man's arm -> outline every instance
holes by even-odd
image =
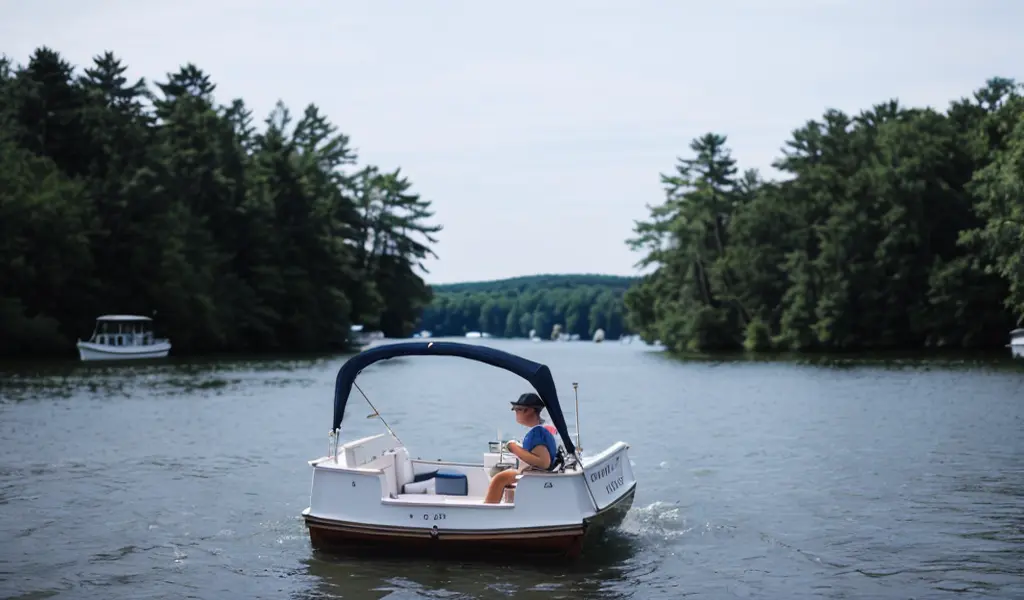
[[[508,445],[509,450],[521,460],[534,467],[541,469],[547,469],[551,463],[551,456],[544,444],[539,444],[534,447],[533,451],[528,451],[516,442],[510,442]]]

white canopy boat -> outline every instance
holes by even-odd
[[[328,455],[308,462],[313,468],[310,506],[302,512],[314,548],[320,550],[365,549],[376,548],[392,553],[410,549],[435,555],[453,553],[481,556],[495,550],[503,555],[539,554],[572,558],[579,554],[591,533],[619,525],[632,504],[636,486],[627,451],[629,446],[622,441],[586,458],[569,435],[549,367],[496,349],[472,344],[421,341],[378,346],[350,358],[339,371],[336,382],[334,415]],[[479,361],[517,374],[532,385],[543,402],[562,442],[548,471],[527,467],[498,504],[483,503],[492,475],[506,466],[517,467],[518,457],[503,450],[503,442],[492,442],[480,464],[414,459],[393,432],[340,443],[340,427],[355,378],[365,368],[378,361],[403,356],[449,356]],[[380,417],[375,407],[371,417]]]
[[[1017,328],[1010,332],[1010,336],[1011,340],[1009,346],[1011,348],[1012,356],[1017,357],[1024,357],[1024,328]]]
[[[152,318],[135,315],[104,315],[97,318],[94,332],[88,341],[78,340],[77,345],[81,361],[120,360],[133,360],[163,358],[168,355],[171,348],[170,342],[165,339],[155,338],[152,329]]]

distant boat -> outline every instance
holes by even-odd
[[[385,338],[383,332],[377,331],[364,331],[364,326],[360,324],[351,326],[351,341],[354,346],[361,350],[366,349],[375,342]]]
[[[595,331],[593,337],[593,342],[600,343],[604,341],[605,337],[605,333],[603,329],[599,328]]]
[[[88,341],[78,340],[77,345],[81,361],[124,360],[137,360],[163,358],[167,356],[171,348],[169,340],[154,337],[152,329],[152,318],[135,315],[104,315],[97,318],[94,332]]]
[[[1010,332],[1010,338],[1011,338],[1009,346],[1014,357],[1024,357],[1024,328],[1019,328]]]

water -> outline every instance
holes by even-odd
[[[636,345],[494,341],[495,345],[551,365],[573,429],[572,381],[580,382],[582,446],[595,452],[620,438],[629,442],[639,484],[634,506],[621,530],[570,567],[337,559],[312,553],[299,512],[307,505],[310,473],[305,461],[325,453],[331,420],[333,379],[343,358],[168,363],[150,366],[18,365],[0,372],[0,596],[12,598],[492,598],[666,598],[695,597],[922,598],[1024,598],[1024,370],[1003,364],[922,362],[821,365],[763,361],[675,361]],[[497,432],[522,436],[507,405],[526,388],[520,379],[491,367],[454,358],[420,357],[392,360],[366,370],[358,381],[415,456],[478,459]],[[384,430],[355,392],[342,428],[350,438]]]

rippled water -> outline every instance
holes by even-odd
[[[312,553],[299,512],[307,505],[310,471],[305,461],[325,453],[332,410],[332,383],[343,358],[170,363],[148,366],[19,365],[0,372],[0,596],[19,598],[476,598],[480,597],[607,598],[751,597],[900,598],[1024,597],[1024,370],[996,363],[797,364],[790,362],[677,361],[635,345],[497,341],[493,344],[550,364],[572,422],[572,381],[580,382],[582,447],[594,452],[619,439],[629,442],[639,484],[634,508],[621,530],[571,566],[337,559]],[[419,358],[393,360],[366,370],[358,381],[414,455],[477,460],[497,431],[518,433],[507,403],[527,388],[513,374],[454,358]],[[352,437],[383,430],[358,394],[350,402],[343,430]]]

